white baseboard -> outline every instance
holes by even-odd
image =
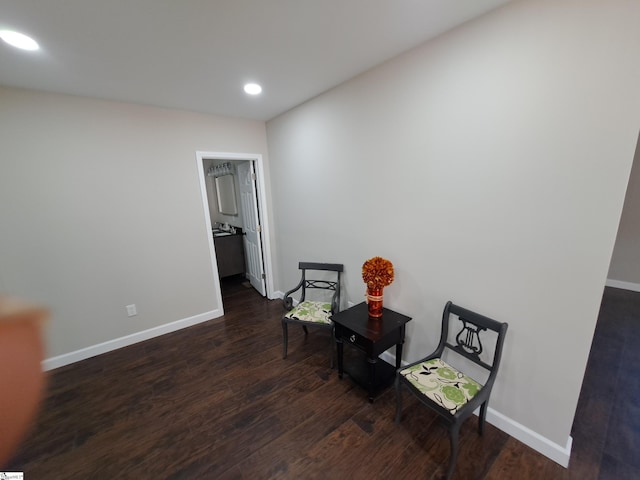
[[[605,285],[609,287],[617,288],[636,292],[640,292],[640,284],[636,283],[629,282],[610,279],[607,279]]]
[[[46,359],[42,363],[43,370],[47,371],[121,348],[146,340],[216,318],[222,315],[222,309],[211,310],[194,316],[172,322],[101,343],[68,353]]]
[[[572,437],[569,435],[566,445],[562,446],[552,441],[521,424],[488,407],[486,421],[535,450],[564,467],[568,468],[571,453],[572,443]]]
[[[564,447],[553,442],[534,431],[493,409],[490,406],[487,410],[486,421],[516,439],[562,466],[568,468],[571,453],[572,443],[572,438],[570,435]],[[395,355],[388,351],[382,353],[379,357],[392,365],[395,365]],[[479,409],[474,413],[479,416]],[[403,361],[402,364],[406,365],[408,363]]]
[[[389,351],[385,351],[378,357],[385,361],[391,365],[395,365],[395,361],[396,356]],[[403,361],[401,364],[406,364],[408,363]],[[395,347],[394,350],[395,352]]]

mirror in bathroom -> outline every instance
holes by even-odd
[[[234,175],[231,174],[220,176],[215,178],[215,181],[219,212],[226,215],[238,215],[234,179]]]

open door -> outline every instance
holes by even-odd
[[[258,209],[256,189],[256,179],[253,162],[252,161],[238,162],[237,169],[241,207],[240,212],[243,221],[245,234],[244,239],[244,243],[247,260],[247,271],[250,283],[262,296],[266,296],[266,290],[263,257],[262,252],[262,235]]]

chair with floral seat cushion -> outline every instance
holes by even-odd
[[[300,324],[307,336],[308,332],[307,327],[311,327],[328,330],[330,334],[330,353],[331,365],[333,369],[334,335],[333,331],[334,326],[330,316],[340,310],[340,276],[344,266],[340,264],[306,262],[299,262],[299,268],[301,272],[301,279],[298,285],[284,295],[283,304],[287,312],[282,318],[283,340],[283,359],[287,358],[288,338],[288,324]],[[293,294],[299,295],[298,304],[294,308],[294,301]],[[312,296],[310,290],[321,290],[325,292],[315,292]],[[324,298],[317,298],[319,293],[324,293]],[[309,279],[310,271],[313,278]],[[314,300],[307,297],[313,296]]]
[[[402,386],[418,398],[420,402],[437,413],[449,426],[451,451],[446,478],[450,479],[453,474],[458,451],[458,437],[461,424],[480,406],[478,429],[482,436],[489,398],[499,368],[503,346],[508,324],[499,322],[456,305],[448,301],[443,312],[441,334],[438,346],[432,354],[418,361],[399,369],[396,374],[396,423],[400,423],[402,412]],[[444,351],[452,352],[464,358],[468,368],[473,367],[473,371],[488,377],[482,384],[443,360]],[[484,351],[484,347],[480,337],[484,333],[493,337],[493,354]]]

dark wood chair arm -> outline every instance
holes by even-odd
[[[293,307],[293,299],[290,295],[301,289],[304,281],[302,278],[301,280],[297,286],[290,290],[286,292],[283,298],[283,304],[284,308],[288,311],[292,309]],[[304,300],[304,296],[300,301],[301,302]]]

